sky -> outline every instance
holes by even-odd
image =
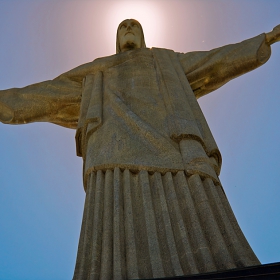
[[[115,39],[117,26],[124,18],[135,18],[143,24],[147,47],[160,47],[182,52],[212,49],[223,45],[235,43],[269,31],[280,22],[280,1],[264,0],[172,0],[96,1],[0,0],[0,90],[15,87],[23,87],[30,84],[51,79],[77,66],[100,57],[115,54]],[[0,280],[42,280],[46,279],[61,280],[71,279],[74,269],[85,196],[82,184],[82,159],[76,156],[75,145],[75,131],[47,123],[41,123],[13,126],[0,124]],[[239,223],[252,248],[262,263],[280,262],[280,211],[279,207],[280,133],[280,42],[272,45],[272,56],[265,65],[232,81],[199,100],[200,104],[223,157],[223,164],[220,178],[227,196]]]

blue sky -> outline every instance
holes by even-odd
[[[179,52],[198,50],[207,50],[227,44],[238,42],[270,30],[280,22],[280,1],[264,0],[238,0],[152,1],[34,1],[0,0],[0,89],[19,87],[54,78],[63,72],[101,56],[115,54],[115,34],[118,23],[125,18],[137,18],[143,25],[147,45],[172,49]],[[46,123],[36,123],[27,125],[11,126],[0,124],[0,260],[0,280],[71,279],[74,268],[83,209],[84,197],[82,182],[82,160],[75,155],[75,131]],[[200,99],[200,103],[223,157],[221,181],[239,223],[250,244],[262,263],[280,262],[280,215],[279,207],[280,133],[279,114],[280,94],[280,43],[272,45],[272,56],[265,65],[230,82],[218,90]]]

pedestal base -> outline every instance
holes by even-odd
[[[161,279],[168,280],[204,280],[213,279],[211,280],[218,279],[234,279],[234,280],[238,279],[247,280],[247,279],[252,280],[280,280],[280,262],[275,263],[267,264],[264,265],[254,266],[239,269],[235,269],[218,272],[214,272],[202,274],[198,274],[189,276],[185,276],[166,278],[157,278],[157,280]]]

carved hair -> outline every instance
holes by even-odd
[[[141,25],[137,20],[133,19],[126,19],[122,21],[119,25],[117,30],[116,41],[116,52],[117,54],[121,52],[119,39],[118,36],[119,29],[123,22],[125,22],[127,20],[132,20],[136,22],[139,26],[141,31],[141,44],[140,48],[146,48],[145,40],[142,26]]]

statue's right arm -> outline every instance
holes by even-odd
[[[253,70],[262,65],[269,59],[271,52],[270,45],[274,39],[275,35],[268,36],[264,33],[255,37],[236,44],[228,45],[208,51],[200,51],[183,54],[178,54],[182,66],[188,80],[197,98],[198,98],[215,90],[234,78]],[[271,43],[267,42],[271,39]]]
[[[91,71],[92,63],[88,63],[78,67],[63,74],[53,80],[43,82],[30,85],[23,88],[15,88],[3,90],[0,90],[0,121],[6,124],[23,124],[33,122],[50,122],[69,128],[76,128],[78,122],[82,89],[82,79]]]
[[[77,82],[72,81],[68,79],[60,79],[58,80],[47,81],[35,84],[22,88],[14,88],[0,91],[0,121],[6,124],[23,124],[33,122],[49,122],[58,124],[70,128],[76,128],[79,112],[79,105],[81,97],[81,85]]]

